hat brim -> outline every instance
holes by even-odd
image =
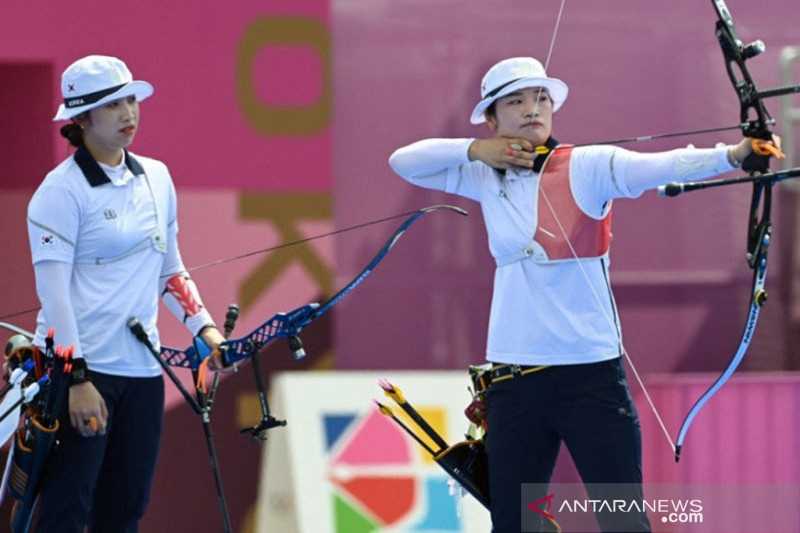
[[[490,97],[482,99],[475,107],[470,118],[470,122],[477,125],[486,122],[485,113],[486,109],[495,101],[507,95],[522,89],[536,87],[544,87],[548,92],[553,102],[553,112],[558,111],[565,101],[568,95],[568,87],[564,82],[559,79],[553,78],[530,77],[526,78],[522,78],[510,84],[494,95]]]
[[[155,90],[149,82],[139,80],[135,80],[128,83],[115,92],[93,103],[78,107],[68,108],[62,103],[53,119],[55,121],[69,120],[87,111],[104,105],[112,101],[128,97],[132,95],[135,96],[137,101],[140,102],[151,96]]]

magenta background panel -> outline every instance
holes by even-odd
[[[800,414],[800,373],[753,373],[736,376],[719,395],[711,400],[696,418],[686,439],[680,463],[676,465],[670,458],[671,454],[665,438],[656,432],[656,423],[641,397],[637,397],[643,424],[652,427],[643,444],[645,478],[651,483],[720,484],[796,484],[800,476],[800,461],[794,452],[800,439],[796,423]],[[648,382],[653,401],[662,412],[668,427],[677,428],[697,398],[704,392],[717,376],[713,374],[690,375],[653,375]]]
[[[60,2],[36,3],[7,0],[0,11],[0,70],[4,87],[0,91],[5,118],[9,108],[27,112],[18,122],[34,121],[39,129],[44,118],[54,114],[60,99],[60,74],[72,61],[84,55],[96,53],[120,56],[127,62],[135,77],[152,82],[157,91],[142,107],[141,129],[132,149],[167,162],[178,185],[274,190],[328,190],[331,186],[330,159],[330,130],[327,123],[310,133],[301,135],[265,135],[252,127],[237,99],[237,64],[248,29],[264,21],[293,18],[321,25],[329,49],[329,2],[325,0],[299,0],[289,3],[276,0],[227,3],[161,2],[146,0],[125,6],[97,0],[84,1],[78,6]],[[292,43],[263,45],[258,50],[247,73],[260,104],[299,108],[313,104],[323,92],[322,68],[329,65],[309,46]],[[30,91],[8,94],[14,76],[2,68],[5,63],[14,65],[35,63],[49,67],[50,82],[37,85],[35,100],[29,97]],[[53,124],[50,139],[36,132],[38,141],[10,152],[5,141],[1,153],[40,160],[46,150],[51,161],[61,161],[68,153]],[[51,165],[43,164],[21,176],[8,167],[0,174],[3,183],[35,185]]]

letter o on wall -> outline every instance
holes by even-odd
[[[238,48],[236,68],[237,99],[247,120],[258,132],[267,136],[304,136],[316,133],[328,125],[332,103],[330,44],[330,34],[327,28],[318,20],[308,18],[287,16],[281,17],[258,18],[247,27]],[[254,61],[259,50],[268,45],[299,45],[310,46],[319,54],[323,71],[322,80],[322,90],[319,100],[312,105],[288,107],[268,105],[259,99],[255,90],[252,73]]]

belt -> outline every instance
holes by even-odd
[[[482,395],[492,384],[512,379],[543,370],[548,367],[544,365],[534,366],[494,363],[469,367],[469,373],[474,389],[473,395]]]
[[[532,366],[520,365],[498,364],[493,364],[489,372],[490,379],[492,384],[495,383],[512,379],[543,370],[548,367],[546,365]]]

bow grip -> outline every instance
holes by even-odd
[[[212,355],[214,351],[200,336],[194,337],[192,346],[186,350],[187,359],[191,362],[190,367],[194,369],[199,367],[202,362]],[[231,365],[226,356],[227,351],[225,348],[225,342],[219,345],[220,360],[225,368]]]
[[[759,154],[753,150],[745,159],[742,163],[742,169],[750,174],[757,173],[766,173],[769,171],[770,163],[770,156]]]

